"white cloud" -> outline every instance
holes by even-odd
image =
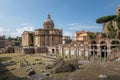
[[[16,31],[19,36],[25,31],[33,31],[35,29],[31,26],[32,27],[24,26],[26,27],[18,28],[17,27]]]
[[[73,38],[76,31],[83,31],[81,30],[90,31],[97,32],[98,31],[102,31],[102,26],[98,25],[89,25],[91,26],[87,25],[86,25],[78,23],[73,23],[65,25],[69,28],[64,28],[63,31],[63,35],[65,36],[69,36]],[[34,31],[34,26],[24,23],[25,24],[20,24],[22,25],[17,28],[13,30],[14,29],[7,28],[7,29],[3,27],[0,27],[0,35],[5,35],[6,37],[10,37],[8,36],[12,37],[21,36],[24,31]],[[62,24],[61,26],[63,26]]]
[[[0,27],[0,34],[3,35],[7,33],[8,31],[9,33],[9,29],[5,29],[7,28]]]
[[[67,31],[63,31],[63,36],[70,36],[72,39],[74,36],[74,32]]]
[[[116,7],[119,7],[120,5],[120,0],[117,0],[109,4],[108,5],[109,9]]]
[[[84,30],[87,31],[91,31],[95,32],[103,30],[101,29],[103,28],[97,25],[88,25],[77,23],[71,23],[73,24],[68,24],[66,25],[70,28],[67,28],[72,31],[80,31]]]
[[[24,31],[33,31],[34,29],[34,27],[29,25],[21,25],[21,28],[17,28],[13,30],[15,31],[13,31],[10,29],[9,28],[7,29],[3,27],[0,27],[0,35],[5,35],[7,37],[14,37],[21,36]]]

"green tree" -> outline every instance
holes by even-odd
[[[104,32],[102,35],[103,38],[106,38],[107,36]]]
[[[116,33],[112,24],[112,22],[110,22],[107,26],[107,28],[109,32],[108,37],[111,38],[115,38],[115,35]]]
[[[95,33],[91,32],[87,35],[89,35],[90,39],[95,39],[97,35]]]
[[[119,13],[115,19],[114,19],[117,23],[118,28],[120,31],[120,15]]]
[[[105,16],[101,17],[96,20],[96,23],[106,23],[106,22],[114,20],[116,17],[116,15],[111,15],[109,16]]]

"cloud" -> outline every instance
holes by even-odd
[[[61,26],[59,27],[63,29],[63,35],[66,36],[71,36],[69,37],[73,38],[76,31],[83,31],[81,30],[87,31],[98,32],[102,31],[102,26],[98,25],[94,24],[96,25],[86,25],[79,23],[72,23],[64,25],[66,26],[65,28],[60,27],[63,26],[63,25],[58,25]],[[3,27],[0,27],[0,35],[5,35],[7,37],[12,37],[21,36],[24,31],[34,31],[34,26],[29,24],[23,23],[25,24],[21,24],[21,26],[17,27],[19,28],[13,29],[7,28],[7,29]],[[15,31],[12,31],[13,30]]]
[[[72,32],[68,31],[63,31],[63,35],[66,36],[68,36],[73,37],[74,35]]]
[[[117,0],[113,2],[109,4],[108,5],[109,9],[112,8],[120,6],[120,0]]]
[[[25,27],[19,28],[16,29],[16,33],[18,34],[19,37],[24,31],[33,31],[34,29],[34,27],[30,26],[31,27],[26,26]]]
[[[5,29],[7,28],[0,27],[0,34],[3,35],[7,33],[8,31],[9,33],[9,29]]]
[[[7,37],[14,37],[21,36],[24,31],[33,31],[34,29],[34,27],[30,25],[21,25],[21,27],[19,28],[13,29],[16,31],[13,31],[10,29],[9,28],[7,29],[3,27],[0,27],[0,33],[1,35],[5,35]]]
[[[100,25],[94,24],[96,25],[88,25],[77,23],[70,23],[72,24],[68,24],[66,25],[70,28],[67,28],[71,31],[82,31],[82,30],[86,31],[99,32],[102,30],[102,26],[101,28]]]

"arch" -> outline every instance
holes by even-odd
[[[108,39],[100,39],[98,42],[98,44],[104,44],[102,43],[106,44],[110,43],[110,40]]]
[[[97,41],[95,40],[93,40],[90,42],[91,46],[90,47],[91,51],[90,52],[91,56],[95,57],[97,54]]]
[[[88,44],[97,44],[99,42],[95,39],[91,39],[93,40],[88,41]]]
[[[90,42],[92,43],[90,44],[96,44],[98,43],[94,40]]]
[[[112,39],[110,42],[111,46],[111,49],[114,48],[120,47],[120,40],[116,39]]]
[[[101,58],[105,58],[106,60],[107,57],[107,53],[108,55],[107,50],[107,43],[108,39],[107,41],[105,40],[101,40],[100,43],[100,54]]]
[[[101,41],[100,44],[106,44],[106,41]]]
[[[119,44],[120,42],[118,41],[111,41],[111,44]]]
[[[111,42],[109,43],[114,44],[120,44],[120,40],[116,39],[113,39],[109,41]]]

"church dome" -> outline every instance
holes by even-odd
[[[54,23],[49,14],[46,20],[45,20],[43,24],[44,28],[51,29],[49,28],[54,28]]]

